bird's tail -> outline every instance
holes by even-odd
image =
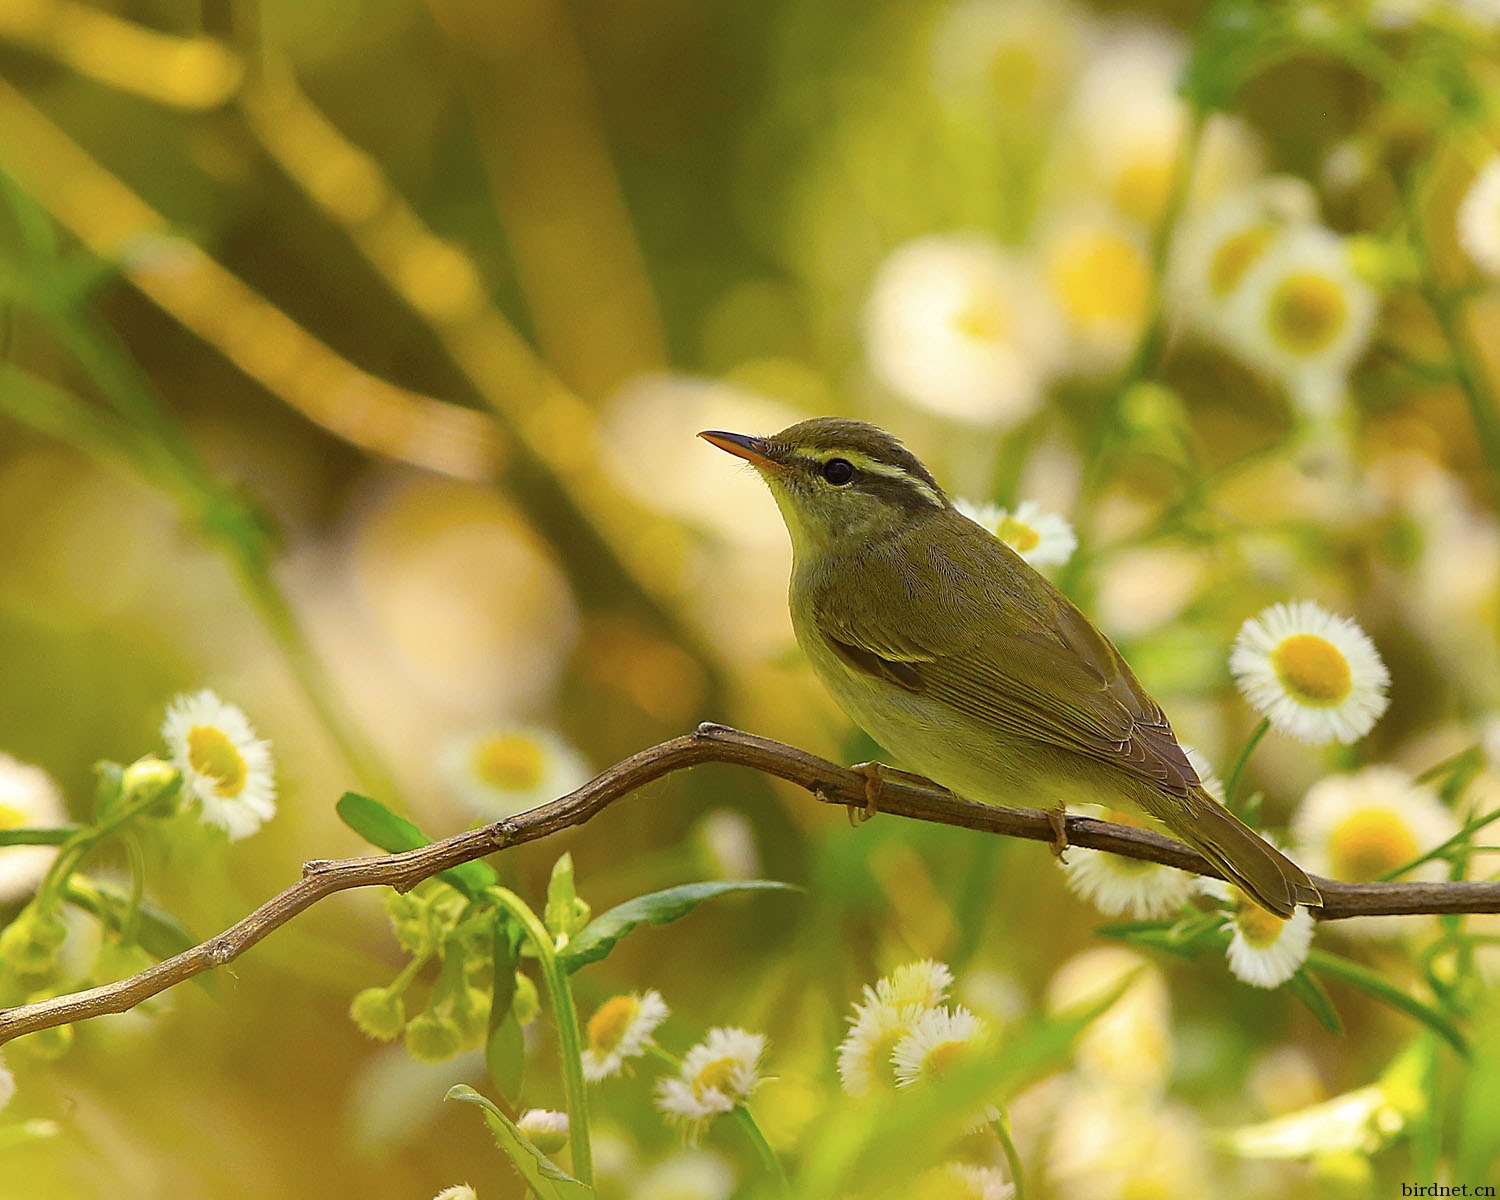
[[[1283,918],[1290,917],[1297,905],[1321,906],[1322,894],[1299,866],[1243,823],[1226,808],[1203,793],[1197,791],[1186,820],[1171,822],[1173,829],[1221,870],[1227,878],[1263,907]]]

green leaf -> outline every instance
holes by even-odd
[[[619,940],[643,923],[661,925],[682,917],[703,901],[729,893],[772,890],[801,891],[793,885],[771,880],[740,880],[703,882],[679,886],[640,896],[607,910],[588,924],[557,956],[565,970],[571,973],[584,965],[605,958]]]
[[[491,1003],[485,1049],[486,1066],[491,1080],[506,1099],[515,1102],[520,1093],[524,1066],[524,1042],[522,1028],[513,1008],[516,991],[516,969],[519,961],[518,946],[522,933],[517,923],[497,914],[493,927],[492,942],[493,979]]]
[[[1289,991],[1306,1006],[1327,1030],[1336,1035],[1344,1034],[1344,1027],[1331,998],[1320,982],[1303,965],[1286,984]]]
[[[46,828],[18,828],[0,829],[0,846],[33,845],[61,845],[74,835],[82,831],[83,827],[75,825],[66,825]]]
[[[480,1107],[501,1149],[505,1152],[528,1185],[540,1200],[591,1200],[596,1194],[594,1189],[571,1177],[539,1151],[495,1104],[469,1086],[459,1084],[451,1087],[444,1098],[475,1104]]]
[[[1310,952],[1305,968],[1340,979],[1362,989],[1377,999],[1425,1024],[1448,1042],[1460,1054],[1468,1058],[1470,1052],[1467,1039],[1452,1021],[1435,1007],[1413,997],[1378,973],[1340,956],[1315,949]]]
[[[417,849],[430,844],[431,840],[413,823],[398,815],[376,800],[353,792],[345,792],[336,805],[336,813],[347,826],[378,848],[391,853],[399,853]],[[498,877],[489,865],[475,859],[438,873],[440,877],[472,898],[498,883]]]
[[[590,906],[577,896],[573,861],[570,853],[565,852],[556,860],[550,876],[542,922],[555,939],[570,939],[587,925],[591,914]]]
[[[1261,0],[1215,0],[1207,8],[1193,40],[1194,53],[1181,81],[1180,90],[1191,104],[1206,111],[1226,108],[1244,82],[1285,48],[1285,38],[1278,35],[1274,7]]]

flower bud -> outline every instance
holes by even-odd
[[[535,1019],[539,1010],[539,994],[536,986],[529,976],[519,971],[515,974],[516,982],[516,989],[512,1004],[512,1010],[519,1024],[526,1026]]]
[[[463,1040],[462,1032],[456,1023],[445,1017],[434,1014],[429,1011],[413,1019],[407,1026],[405,1032],[405,1042],[408,1052],[419,1061],[432,1062],[446,1061],[454,1056],[462,1046]]]
[[[180,793],[181,774],[176,768],[152,755],[147,755],[124,769],[120,784],[123,803],[141,803],[145,812],[155,816],[170,816],[177,810]]]
[[[529,1109],[522,1113],[516,1124],[525,1137],[543,1154],[553,1154],[562,1149],[568,1142],[570,1127],[568,1113],[543,1109]]]
[[[352,1020],[363,1033],[379,1041],[391,1041],[400,1035],[405,1025],[404,1003],[401,995],[390,988],[371,987],[357,993],[350,1005],[349,1013]]]

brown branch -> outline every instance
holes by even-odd
[[[0,1044],[25,1034],[109,1013],[120,1013],[195,975],[231,961],[298,914],[335,891],[383,884],[404,891],[443,870],[586,822],[616,800],[673,771],[709,762],[746,766],[797,784],[826,804],[861,807],[866,803],[866,777],[794,747],[720,725],[704,724],[693,733],[648,748],[620,762],[570,794],[518,816],[464,832],[413,851],[377,857],[306,862],[302,879],[217,936],[128,978],[102,986],[0,1011]],[[1462,881],[1349,883],[1317,878],[1325,903],[1313,914],[1321,920],[1378,915],[1500,912],[1500,883]],[[1045,812],[969,803],[945,791],[888,780],[880,796],[881,813],[1050,843],[1054,833]],[[1192,873],[1218,877],[1216,869],[1191,848],[1146,830],[1073,815],[1066,818],[1069,844],[1176,867]]]

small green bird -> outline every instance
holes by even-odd
[[[795,634],[818,675],[847,714],[902,764],[968,799],[1058,809],[1070,802],[1131,803],[1198,850],[1255,901],[1284,918],[1298,905],[1321,905],[1321,894],[1301,869],[1207,795],[1165,717],[1116,649],[1069,600],[1003,542],[956,510],[926,468],[896,438],[868,422],[817,417],[766,438],[709,430],[699,436],[752,464],[770,487],[788,529],[795,552],[789,602]]]

